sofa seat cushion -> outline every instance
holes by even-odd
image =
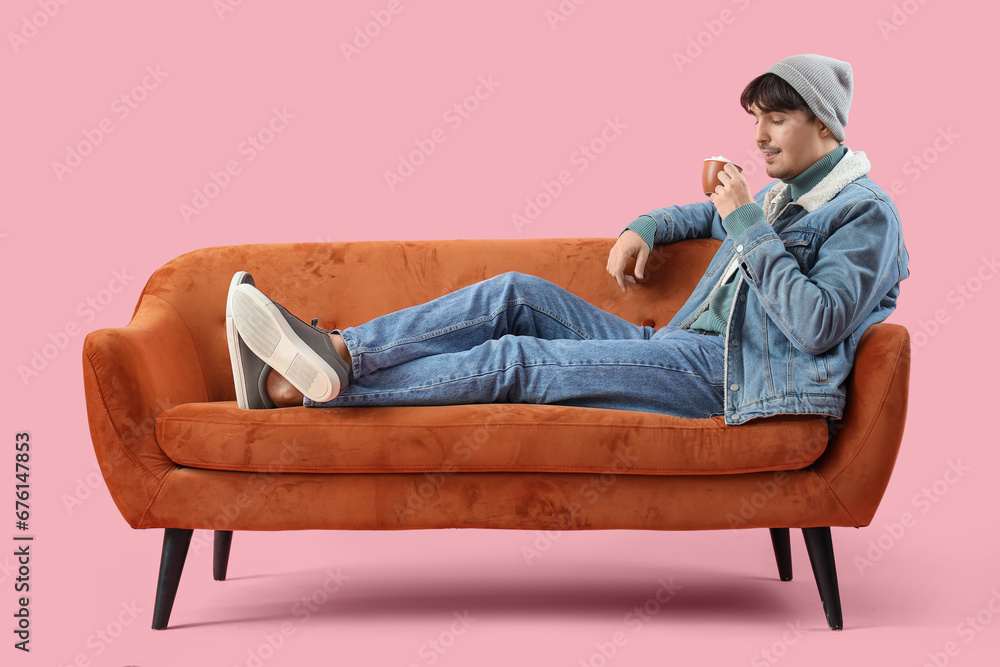
[[[738,426],[725,426],[721,418],[693,420],[652,413],[546,405],[500,404],[425,407],[303,408],[245,411],[231,402],[187,403],[162,411],[156,419],[156,438],[164,453],[178,465],[204,469],[273,472],[347,473],[532,471],[537,472],[605,472],[639,474],[719,474],[798,469],[810,465],[827,446],[827,428],[825,418],[788,416],[758,420]]]

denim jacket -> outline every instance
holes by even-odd
[[[840,419],[845,403],[845,381],[851,369],[860,336],[869,325],[884,320],[895,308],[900,281],[908,276],[908,259],[897,209],[889,197],[867,175],[871,166],[864,153],[848,151],[827,177],[792,204],[788,186],[776,181],[754,197],[767,216],[734,239],[728,237],[716,208],[710,201],[658,209],[647,214],[656,221],[655,243],[667,243],[691,238],[710,237],[724,241],[691,296],[669,324],[687,329],[707,306],[708,298],[735,255],[738,260],[740,282],[728,317],[725,350],[725,424],[733,425],[776,414],[816,414]]]

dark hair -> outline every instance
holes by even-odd
[[[800,110],[807,112],[809,120],[814,119],[815,115],[801,96],[789,83],[774,73],[765,73],[752,80],[744,89],[740,98],[741,105],[747,113],[752,113],[751,108],[754,104],[764,113]]]

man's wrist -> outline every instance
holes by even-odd
[[[656,222],[650,215],[642,215],[634,221],[623,231],[630,230],[640,235],[647,244],[651,250],[654,244],[656,229]]]
[[[722,225],[729,237],[735,240],[738,237],[753,225],[766,220],[762,207],[755,202],[751,202],[741,206],[729,213],[726,217],[722,219]]]

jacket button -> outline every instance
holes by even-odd
[[[642,319],[641,326],[655,328],[655,322],[653,319],[647,318],[643,320]]]
[[[730,385],[730,390],[733,391],[738,391],[740,387],[738,384],[734,383]]]
[[[735,421],[736,421],[740,420],[741,416],[739,413],[734,413],[731,415],[731,419]]]
[[[740,346],[739,340],[734,338],[730,340],[730,342],[731,346],[736,347]]]
[[[741,244],[740,244],[736,246],[736,251],[739,252],[743,252],[744,248],[745,247]]]
[[[739,297],[740,302],[745,302],[747,298],[746,295],[747,294],[740,294]]]

